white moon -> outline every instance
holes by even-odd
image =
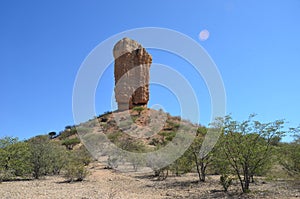
[[[202,41],[204,41],[208,39],[210,34],[208,30],[205,29],[203,30],[199,33],[199,39]]]

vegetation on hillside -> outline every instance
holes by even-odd
[[[89,154],[84,147],[82,147],[76,150],[69,150],[65,147],[62,144],[59,140],[51,140],[48,135],[40,135],[25,141],[19,141],[18,138],[6,137],[0,139],[0,181],[14,180],[19,179],[29,179],[33,178],[38,179],[43,176],[50,175],[58,175],[63,174],[66,178],[67,181],[82,180],[86,177],[87,173],[85,166],[89,164],[92,160]]]
[[[300,138],[299,133],[300,127],[285,131],[283,119],[265,123],[255,120],[254,115],[250,115],[246,121],[236,121],[230,116],[218,118],[208,127],[198,126],[196,134],[191,144],[182,156],[169,165],[159,168],[151,164],[150,160],[141,159],[139,155],[127,157],[123,160],[131,164],[134,171],[146,166],[152,168],[154,177],[160,180],[164,180],[170,175],[180,176],[192,172],[197,173],[199,183],[205,182],[208,175],[216,174],[220,176],[220,183],[226,191],[230,191],[230,185],[239,183],[242,192],[247,193],[251,191],[251,184],[256,181],[258,177],[270,178],[274,179],[283,177],[298,181],[300,177]],[[93,128],[100,126],[108,140],[121,149],[136,154],[159,150],[175,140],[179,141],[185,136],[191,136],[188,132],[187,121],[183,121],[178,117],[168,116],[160,132],[146,138],[137,138],[123,132],[123,127],[118,128],[118,124],[113,119],[110,112],[89,121],[80,127],[68,126],[58,134],[51,132],[47,135],[40,135],[24,141],[20,141],[16,138],[6,137],[0,139],[0,181],[23,179],[38,179],[43,176],[50,175],[63,175],[68,182],[81,181],[87,176],[88,172],[86,168],[92,160],[90,154],[80,142],[76,131],[80,129],[84,136],[89,137],[93,140],[102,139],[103,134],[97,137]],[[220,134],[219,138],[213,149],[204,153],[200,153],[207,135],[218,130]],[[143,108],[136,108],[132,117],[134,123],[140,123],[147,122],[145,115],[147,111]],[[107,168],[117,168],[119,160],[118,154],[109,154]],[[284,143],[279,140],[288,133],[295,133],[295,140],[289,143]]]

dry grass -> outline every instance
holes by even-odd
[[[84,182],[68,183],[64,183],[64,178],[60,177],[49,177],[39,180],[26,181],[4,182],[0,185],[0,199],[29,198],[39,198],[43,199],[50,198],[58,198],[105,199],[113,199],[122,198],[127,199],[141,198],[145,199],[180,198],[253,198],[300,198],[300,192],[299,184],[283,181],[265,181],[262,179],[258,179],[257,182],[251,185],[252,192],[249,194],[241,194],[239,185],[236,181],[233,186],[229,188],[228,193],[224,193],[221,186],[218,182],[220,176],[210,176],[206,183],[197,183],[197,175],[193,174],[189,174],[179,177],[170,177],[163,181],[157,181],[149,175],[123,174],[105,169],[103,166],[95,164],[90,169],[91,174]]]

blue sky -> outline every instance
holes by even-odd
[[[300,122],[299,116],[300,108],[299,76],[300,70],[300,11],[300,1],[296,0],[236,1],[232,0],[216,1],[218,0],[206,1],[197,0],[185,1],[165,0],[139,1],[135,0],[127,1],[48,1],[17,1],[0,1],[0,58],[1,62],[0,71],[0,89],[1,93],[0,102],[0,137],[8,135],[26,138],[39,134],[63,130],[65,126],[74,123],[72,113],[72,99],[73,85],[79,68],[86,56],[100,43],[111,36],[129,29],[145,27],[160,27],[173,29],[187,35],[197,41],[207,51],[218,67],[223,79],[227,96],[227,113],[232,113],[234,117],[239,120],[245,119],[251,113],[257,113],[260,120],[269,121],[284,118],[289,122],[288,126],[297,126]],[[99,114],[110,108],[110,98],[113,86],[112,66],[105,72],[106,78],[99,83],[99,88],[96,95],[96,109]],[[172,94],[157,86],[152,86],[149,105],[160,103],[169,113],[178,114],[178,105]],[[177,70],[193,83],[193,78],[183,67],[189,64],[165,52],[158,53],[152,50],[153,62],[166,64]],[[210,101],[208,92],[203,81],[199,80],[201,85],[195,85],[200,103],[201,113],[201,123],[206,124],[210,122]],[[205,29],[210,32],[209,38],[204,41],[199,40],[199,32]]]

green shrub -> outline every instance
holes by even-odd
[[[24,142],[19,142],[17,138],[8,137],[4,137],[6,138],[0,139],[0,181],[4,180],[8,180],[12,179],[16,177],[24,177],[28,176],[31,172],[32,170],[32,166],[30,162],[30,153],[28,143]]]
[[[66,167],[66,171],[64,176],[67,180],[68,182],[81,181],[85,178],[87,177],[88,173],[87,169],[84,166],[84,165],[73,162],[71,163],[69,163]]]
[[[157,146],[161,144],[161,141],[157,138],[152,138],[150,142],[149,143],[150,145]]]
[[[117,143],[118,147],[119,147],[124,150],[132,152],[146,152],[146,147],[142,142],[135,140],[125,139],[123,140],[122,140]]]
[[[91,155],[87,149],[83,146],[81,148],[75,151],[73,151],[74,155],[77,157],[76,160],[78,162],[84,165],[85,166],[89,165],[89,163],[91,163],[93,159]]]
[[[140,114],[144,109],[145,111],[145,107],[140,106],[136,106],[135,108],[134,106],[132,110],[136,111]]]
[[[30,153],[30,161],[32,165],[33,175],[34,179],[39,179],[40,176],[48,174],[50,171],[50,166],[51,148],[49,142],[49,137],[46,135],[42,135],[31,138],[28,142]]]
[[[66,163],[67,155],[67,153],[66,148],[58,143],[54,142],[50,142],[49,145],[50,150],[49,151],[49,173],[55,175],[59,175],[62,169]]]
[[[69,150],[72,150],[74,146],[80,143],[80,139],[76,137],[77,138],[68,139],[70,138],[65,139],[62,143],[62,145],[67,146],[65,147]]]
[[[142,157],[137,153],[133,153],[131,154],[126,158],[128,162],[129,161],[132,164],[134,172],[135,171],[137,171],[139,167],[143,165],[144,161]]]
[[[232,178],[229,176],[225,174],[224,174],[220,176],[220,183],[224,189],[224,190],[226,193],[228,189],[232,184],[233,178]]]
[[[138,116],[134,115],[135,116],[131,116],[132,121],[135,123],[138,118]]]
[[[10,180],[14,178],[15,176],[13,173],[15,172],[12,170],[5,170],[4,168],[0,168],[0,183],[5,180]]]
[[[119,131],[114,131],[116,132],[113,132],[107,135],[107,137],[111,142],[116,143],[118,140],[122,135],[123,134]]]
[[[85,164],[82,160],[79,153],[78,152],[70,151],[69,151],[66,164],[64,168],[65,170],[64,176],[68,182],[81,181],[85,178],[87,177],[88,173],[87,169],[85,168]]]
[[[166,131],[161,131],[163,132],[159,132],[158,134],[164,137],[164,138],[166,142],[171,141],[172,141],[172,139],[176,136],[176,132],[170,131],[172,132]]]
[[[60,132],[59,137],[60,140],[63,140],[73,135],[77,134],[77,131],[75,127],[73,127],[68,129],[67,129],[62,132]]]
[[[29,147],[28,143],[22,142],[18,142],[16,143],[11,145],[6,148],[6,149],[8,153],[7,159],[8,157],[8,163],[7,161],[9,168],[14,172],[12,173],[16,176],[20,176],[21,177],[26,176],[31,173],[32,169],[31,170],[32,166],[29,160],[30,158],[30,154]]]
[[[170,125],[173,130],[175,130],[179,129],[180,125],[180,124],[169,120],[165,121]]]

